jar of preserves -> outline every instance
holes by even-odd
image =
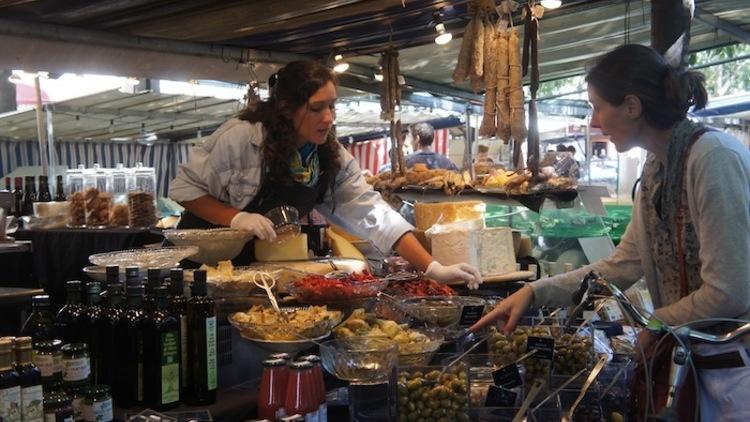
[[[68,387],[84,386],[88,385],[91,370],[90,361],[87,344],[83,343],[73,343],[62,346],[62,375],[64,383]]]
[[[84,420],[84,404],[85,398],[89,388],[88,386],[80,386],[76,387],[71,387],[66,389],[72,401],[73,415],[74,421],[78,422]]]
[[[74,413],[72,403],[72,398],[63,392],[59,391],[51,391],[44,395],[43,409],[44,407],[44,422],[74,422]]]
[[[46,340],[34,343],[34,349],[36,353],[33,358],[34,363],[41,372],[42,381],[45,386],[49,386],[54,381],[62,381],[62,340]]]
[[[113,408],[112,399],[109,386],[103,385],[96,385],[88,389],[84,401],[83,409],[84,419],[87,422],[109,422],[113,420]]]

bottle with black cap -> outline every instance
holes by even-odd
[[[154,292],[155,288],[162,286],[161,269],[149,268],[147,271],[147,282],[145,288],[144,308],[145,308],[147,312],[151,312],[156,309],[155,305],[155,301]]]
[[[54,318],[50,310],[50,303],[48,295],[38,295],[32,297],[32,312],[27,319],[24,324],[21,331],[21,336],[29,336],[35,341],[50,340],[54,338]]]
[[[144,312],[142,308],[143,285],[127,285],[127,303],[125,311],[116,326],[117,333],[116,344],[120,358],[115,364],[118,382],[113,383],[113,397],[117,405],[121,407],[130,407],[140,404],[143,400],[144,381],[143,376],[143,328]]]
[[[205,405],[214,403],[216,399],[217,379],[217,344],[216,319],[214,305],[214,300],[207,296],[206,271],[202,270],[196,270],[193,275],[192,296],[188,301],[187,308],[188,338],[188,370],[187,393],[186,401],[191,404],[198,405]]]
[[[144,396],[145,404],[155,410],[164,410],[177,406],[180,400],[179,369],[179,325],[176,319],[170,315],[167,309],[168,292],[166,286],[153,287],[154,309],[144,324],[143,333],[144,379]]]
[[[104,317],[103,318],[104,311],[101,305],[101,283],[97,282],[90,282],[86,284],[87,304],[84,315],[85,333],[85,342],[88,346],[91,370],[91,375],[94,385],[98,384],[103,379],[102,352],[100,344],[103,329]]]
[[[18,374],[21,388],[21,420],[25,421],[43,421],[43,390],[40,370],[32,363],[32,338],[27,336],[15,338],[14,348],[16,359],[15,369]]]
[[[187,300],[184,294],[184,276],[183,269],[179,268],[170,269],[169,290],[170,295],[168,308],[171,315],[179,322],[180,328],[180,391],[184,393],[187,383],[188,340],[187,307]]]
[[[127,287],[138,285],[141,285],[140,276],[140,271],[138,267],[130,266],[125,268],[126,283]]]
[[[106,283],[107,287],[115,283],[120,284],[119,266],[106,266]]]
[[[66,288],[67,292],[66,303],[60,310],[55,318],[54,327],[55,325],[55,336],[60,339],[66,344],[83,342],[83,323],[85,307],[82,303],[82,291],[83,287],[81,281],[75,280],[66,282]]]
[[[103,310],[100,336],[99,349],[101,352],[100,361],[102,369],[103,378],[99,384],[113,385],[117,379],[115,371],[115,364],[122,359],[115,341],[119,335],[117,328],[125,310],[123,304],[123,287],[121,283],[117,282],[108,285],[106,305]]]

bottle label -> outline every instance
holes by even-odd
[[[53,372],[54,374],[58,374],[62,373],[63,369],[63,365],[62,354],[60,353],[57,353],[53,354]]]
[[[90,405],[86,405],[84,408],[84,418],[86,422],[107,422],[113,420],[113,408],[111,399],[98,402],[94,402]]]
[[[67,359],[63,360],[63,380],[66,381],[72,382],[84,380],[88,378],[90,374],[90,365],[88,356],[83,358],[71,359]]]
[[[211,317],[206,319],[206,328],[207,372],[207,386],[208,390],[215,390],[217,387],[217,350],[216,327],[216,317]]]
[[[180,318],[180,349],[181,359],[180,363],[181,377],[181,388],[185,388],[187,386],[188,380],[188,332],[187,315],[181,315]]]
[[[73,415],[74,420],[79,421],[84,420],[84,396],[80,395],[74,397],[72,401]]]
[[[178,334],[175,330],[171,332],[162,333],[162,354],[161,377],[161,403],[166,404],[179,401],[179,376],[180,372],[179,363],[179,351]]]
[[[21,422],[21,387],[16,386],[0,390],[0,420],[11,422]]]
[[[55,371],[55,367],[54,356],[49,354],[38,354],[38,352],[33,361],[34,365],[40,370],[42,377],[52,377]]]
[[[37,385],[35,386],[27,387],[21,389],[21,394],[22,418],[24,422],[28,422],[37,421],[41,422],[44,416],[43,407],[43,390],[41,385]]]

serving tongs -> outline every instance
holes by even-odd
[[[252,280],[253,284],[265,291],[270,302],[275,311],[284,319],[286,320],[286,314],[281,311],[272,289],[275,287],[276,281],[274,277],[270,274],[264,271],[257,271],[253,276]]]
[[[578,396],[568,411],[563,415],[562,422],[570,422],[572,421],[575,410],[580,403],[583,399],[587,391],[593,383],[603,368],[607,361],[607,355],[602,355],[599,360],[592,370],[585,382]]]

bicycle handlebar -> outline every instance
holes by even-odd
[[[600,277],[587,277],[584,281],[584,283],[588,282],[587,294],[583,294],[583,298],[590,298],[592,294],[597,294],[597,291],[601,289],[606,290],[620,305],[624,310],[635,322],[643,327],[649,326],[650,318],[645,314],[636,308],[619,288]],[[699,342],[711,344],[721,344],[728,343],[750,334],[750,322],[748,322],[730,332],[720,335],[716,335],[690,329],[687,336],[692,340]]]

